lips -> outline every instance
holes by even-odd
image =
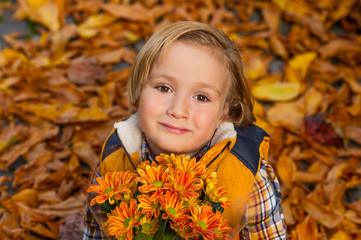
[[[165,129],[171,133],[176,134],[184,134],[190,132],[190,130],[185,128],[178,127],[168,124],[161,123],[161,124]]]

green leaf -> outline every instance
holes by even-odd
[[[139,240],[153,240],[154,234],[153,234],[149,236],[147,234],[140,232],[136,235],[136,238],[134,239]]]
[[[215,213],[217,211],[221,211],[219,212],[223,213],[224,209],[221,205],[223,203],[219,202],[216,202],[218,203],[213,203],[212,206],[212,212]]]
[[[36,25],[37,24],[27,19],[27,24],[29,29],[31,33],[30,35],[32,35],[37,34]]]

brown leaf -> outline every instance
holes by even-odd
[[[145,8],[141,5],[139,3],[131,5],[127,4],[107,3],[102,5],[102,8],[109,13],[116,17],[133,21],[142,21],[146,22],[150,20],[147,9]]]
[[[325,120],[325,115],[323,114],[318,114],[320,115],[315,115],[309,116],[305,118],[305,121],[302,127],[302,133],[305,138],[309,141],[314,141],[318,143],[323,144],[338,146],[338,147],[342,146],[342,142],[341,139],[336,133],[334,129],[331,124],[327,123]]]
[[[343,54],[347,52],[357,53],[361,53],[361,46],[358,44],[354,42],[343,39],[338,38],[331,41],[319,49],[319,53],[320,52],[323,59],[333,57],[338,55],[339,54]]]
[[[83,220],[83,216],[80,214],[72,214],[66,217],[65,216],[63,223],[60,225],[59,240],[76,239],[81,239],[83,235],[83,227],[81,223]]]
[[[347,126],[345,130],[345,137],[350,139],[354,141],[359,144],[361,144],[361,137],[360,139],[361,133],[361,127],[353,126]]]
[[[77,84],[81,85],[90,84],[95,84],[96,79],[97,80],[101,80],[106,77],[104,70],[95,63],[95,59],[88,58],[84,57],[80,57],[72,61],[67,71],[67,75],[70,81]]]
[[[95,167],[95,166],[98,161],[98,157],[95,153],[90,144],[86,142],[77,142],[75,143],[74,143],[72,148],[75,153],[80,157],[80,159],[90,167],[92,168]]]

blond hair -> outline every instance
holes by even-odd
[[[164,27],[157,32],[148,40],[140,51],[131,70],[127,88],[129,100],[133,108],[130,110],[133,111],[138,105],[141,93],[148,80],[148,76],[151,69],[152,65],[170,44],[176,40],[208,47],[219,51],[223,57],[226,68],[229,72],[229,81],[230,85],[228,91],[225,107],[229,107],[228,115],[226,120],[232,122],[239,127],[246,127],[256,120],[253,114],[253,99],[250,88],[245,76],[243,64],[240,52],[237,46],[227,37],[218,30],[206,24],[192,21],[183,21],[171,24]]]

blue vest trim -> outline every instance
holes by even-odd
[[[102,157],[101,161],[102,161],[111,154],[120,148],[121,148],[121,144],[115,130],[109,137],[105,144],[102,155]]]
[[[253,124],[251,126],[244,129],[236,128],[237,133],[237,137],[236,142],[230,152],[240,160],[246,167],[250,169],[254,176],[257,174],[260,158],[259,147],[265,136],[269,136],[263,129]]]

